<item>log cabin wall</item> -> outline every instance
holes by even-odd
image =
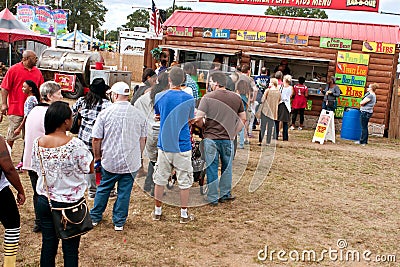
[[[309,37],[307,46],[291,45],[278,44],[278,34],[274,33],[267,33],[266,42],[258,42],[240,41],[236,40],[236,35],[237,31],[231,29],[230,39],[221,39],[203,38],[203,28],[194,28],[193,37],[184,37],[164,35],[162,42],[163,45],[178,46],[196,50],[203,48],[207,50],[214,48],[219,49],[229,49],[233,51],[242,51],[241,64],[249,64],[252,53],[262,54],[265,53],[272,57],[277,56],[290,58],[290,56],[309,58],[325,59],[329,60],[328,72],[328,76],[335,74],[337,53],[343,51],[357,53],[362,53],[362,41],[352,41],[352,50],[341,50],[324,48],[320,48],[320,37]],[[374,113],[369,122],[384,125],[388,128],[391,101],[391,97],[399,53],[397,48],[394,55],[371,53],[364,53],[370,55],[367,78],[367,86],[371,83],[378,83],[380,88],[376,90],[377,99],[377,103],[374,109]],[[306,115],[318,116],[321,110],[322,102],[322,97],[316,97],[311,100],[313,100],[312,111],[306,111]]]

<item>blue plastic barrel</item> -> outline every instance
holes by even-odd
[[[358,109],[350,108],[351,109],[346,109],[343,114],[341,132],[341,136],[340,134],[341,139],[358,141],[360,139],[361,135],[361,128],[360,117],[361,113]]]

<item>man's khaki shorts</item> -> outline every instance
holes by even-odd
[[[154,171],[153,178],[154,183],[158,185],[165,186],[168,182],[168,178],[170,177],[173,167],[176,172],[177,181],[180,189],[187,189],[191,187],[193,183],[193,169],[191,161],[191,156],[192,150],[178,153],[165,152],[159,149],[158,150],[158,156]]]
[[[23,139],[24,131],[24,130],[21,131],[22,135],[15,135],[14,132],[20,125],[22,123],[23,119],[23,117],[21,116],[12,115],[8,115],[9,125],[7,134],[6,139],[8,141],[14,141],[22,137]]]

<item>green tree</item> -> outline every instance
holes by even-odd
[[[149,26],[149,10],[145,9],[138,9],[131,14],[127,16],[127,18],[128,22],[124,25],[122,27],[128,30],[133,30],[135,26],[136,27],[143,27],[148,28]]]
[[[166,19],[167,19],[172,15],[173,11],[172,12],[173,8],[172,6],[166,9]],[[179,6],[175,5],[175,9],[173,10],[191,10],[193,9],[189,7]]]
[[[300,17],[313,18],[326,19],[329,17],[328,16],[324,10],[318,9],[305,8],[287,7],[268,7],[264,14],[267,15],[287,16],[292,17]]]

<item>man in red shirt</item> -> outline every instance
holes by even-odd
[[[2,82],[1,87],[2,102],[0,119],[0,123],[3,115],[7,115],[9,120],[9,125],[6,140],[10,147],[12,147],[15,140],[19,138],[19,135],[14,134],[15,129],[21,124],[24,116],[24,103],[27,97],[27,95],[23,93],[22,88],[23,83],[27,80],[31,80],[36,83],[39,88],[44,81],[41,71],[36,66],[38,59],[35,52],[30,50],[23,51],[23,57],[21,62],[14,65],[8,70]]]

